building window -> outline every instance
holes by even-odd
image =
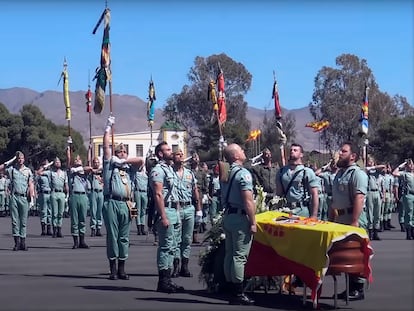
[[[174,153],[179,149],[179,145],[177,144],[172,144],[172,152]]]
[[[143,145],[141,144],[136,144],[136,156],[139,157],[143,157],[144,154],[143,149]]]

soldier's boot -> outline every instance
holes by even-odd
[[[57,235],[56,233],[57,237],[62,238],[64,237],[62,233],[62,229],[60,226],[55,228],[57,228]]]
[[[58,227],[54,226],[52,228],[52,238],[56,238],[57,236],[57,228]]]
[[[378,230],[377,228],[378,232],[383,232],[384,228],[384,222],[382,221],[380,221],[379,229]]]
[[[252,305],[254,304],[254,300],[251,299],[247,296],[244,293],[243,283],[236,283],[238,284],[234,284],[235,290],[235,294],[234,294],[232,299],[230,299],[229,304],[234,305]]]
[[[412,240],[413,238],[412,231],[410,227],[407,227],[406,230],[406,239],[408,240]]]
[[[173,263],[173,270],[171,276],[171,278],[175,278],[179,277],[180,272],[179,270],[179,266],[180,262],[179,258],[174,258]]]
[[[184,258],[183,256],[182,261],[182,263],[179,275],[183,277],[193,277],[193,276],[190,272],[188,268],[189,258]]]
[[[114,260],[109,260],[110,271],[109,278],[111,280],[116,280],[117,278],[117,274],[116,259],[112,259]]]
[[[405,227],[404,223],[400,223],[400,230],[401,232],[405,232],[406,230],[405,231]]]
[[[142,235],[141,230],[141,225],[137,225],[137,235]]]
[[[168,282],[170,286],[174,288],[176,292],[180,293],[184,292],[184,287],[180,286],[174,282],[172,281],[171,276],[171,269],[167,269],[168,273],[167,274],[168,278]]]
[[[129,276],[125,271],[125,260],[122,260],[118,259],[118,268],[117,275],[119,279],[125,280],[129,280]]]
[[[89,247],[85,242],[85,236],[84,234],[80,234],[79,237],[79,248],[88,249],[89,249]]]
[[[72,249],[76,249],[79,248],[79,240],[78,236],[73,236],[73,244]]]
[[[414,227],[411,227],[411,234],[413,241],[414,239]]]
[[[159,278],[157,286],[157,292],[170,293],[174,293],[177,291],[176,290],[171,284],[170,286],[169,279],[170,271],[167,269],[163,269],[165,270],[159,270]]]
[[[154,232],[154,240],[153,245],[156,245],[154,246],[158,245],[158,233],[156,232]]]
[[[47,230],[46,235],[51,236],[52,236],[51,226],[49,223],[47,226]]]
[[[91,235],[89,236],[94,237],[96,236],[96,230],[93,228],[91,228]]]
[[[374,229],[373,232],[372,239],[375,240],[381,240],[381,239],[378,235],[378,229]]]
[[[26,239],[22,237],[20,239],[20,250],[27,251],[28,249],[28,248],[25,242]]]
[[[370,241],[371,240],[373,240],[373,229],[368,229],[368,233]]]
[[[97,228],[96,231],[96,236],[102,236],[102,234],[100,228]]]
[[[383,222],[384,231],[388,231],[392,229],[389,227],[389,221],[385,220]]]
[[[14,240],[15,244],[13,248],[13,251],[18,251],[20,248],[20,237],[18,236],[14,236]]]
[[[45,236],[46,234],[46,224],[45,223],[41,223],[41,236]]]
[[[143,225],[140,225],[141,229],[141,234],[143,235],[147,235],[147,231],[145,231],[145,225],[141,224]]]
[[[391,229],[395,229],[395,225],[394,227],[391,223],[391,219],[388,219],[387,222],[388,227],[391,231]]]
[[[192,243],[197,244],[199,244],[200,243],[198,239],[197,232],[195,231],[193,231],[193,239]]]

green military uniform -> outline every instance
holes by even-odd
[[[193,172],[195,177],[196,177],[198,189],[199,189],[199,199],[202,200],[205,195],[208,194],[208,178],[206,172],[202,170],[198,165],[196,169],[192,169],[192,173]],[[206,229],[206,225],[208,217],[208,205],[207,205],[203,203],[203,221],[201,224],[201,229],[202,233]],[[195,228],[196,230],[199,228]]]
[[[278,171],[278,166],[272,163],[270,167],[261,163],[259,165],[253,166],[251,170],[253,181],[254,186],[259,185],[263,187],[263,191],[267,193],[266,199],[266,203],[273,198],[276,193],[276,179]]]
[[[211,198],[210,213],[211,222],[215,218],[216,218],[218,212],[222,211],[221,201],[221,197],[220,180],[219,176],[212,175],[210,180],[209,189],[209,194]]]
[[[90,214],[90,222],[91,234],[93,237],[96,233],[99,237],[101,235],[100,230],[102,226],[103,221],[102,220],[102,213],[104,201],[103,187],[102,172],[91,172],[88,177],[91,186],[91,190],[89,194]]]
[[[23,165],[20,169],[16,168],[15,166],[11,166],[6,169],[7,174],[10,179],[10,188],[11,192],[10,201],[10,210],[12,222],[12,235],[15,237],[26,238],[26,229],[29,206],[28,193],[29,183],[33,181],[33,174],[31,170],[27,167]]]
[[[404,226],[405,218],[405,211],[404,209],[402,197],[405,195],[406,191],[405,181],[403,180],[401,176],[397,176],[399,177],[394,178],[394,181],[393,186],[398,190],[396,190],[398,194],[398,200],[397,204],[398,214],[399,223],[401,227],[401,231],[405,233],[405,224]]]
[[[69,172],[69,190],[70,194],[69,199],[69,203],[71,223],[71,235],[74,237],[79,237],[84,238],[86,231],[86,220],[87,212],[89,205],[89,201],[87,196],[89,189],[87,177],[83,172],[79,173]]]
[[[252,234],[250,230],[250,222],[247,216],[244,204],[241,195],[241,191],[253,191],[253,182],[251,174],[247,169],[235,163],[230,166],[228,182],[221,184],[222,194],[222,200],[225,211],[223,222],[223,229],[226,237],[225,242],[224,274],[227,281],[236,284],[241,284],[244,279],[244,270],[248,255],[250,251],[252,239]]]
[[[292,214],[306,217],[310,217],[310,192],[311,188],[318,187],[318,181],[313,170],[301,164],[296,166],[294,170],[291,170],[289,165],[286,166],[280,169],[276,178],[277,188],[282,189],[288,204],[288,208],[290,209]]]
[[[8,183],[8,179],[4,176],[0,176],[0,212],[1,216],[6,216],[7,213],[6,208],[6,198]]]
[[[380,184],[379,180],[380,176],[380,171],[376,169],[372,169],[367,172],[369,178],[368,183],[368,191],[366,199],[366,203],[368,223],[368,229],[376,231],[380,230],[380,216],[382,201],[381,202]]]
[[[105,159],[103,163],[104,195],[105,200],[103,208],[103,213],[107,236],[107,242],[106,246],[107,256],[109,260],[118,260],[123,262],[128,258],[129,250],[129,237],[130,223],[131,219],[127,202],[131,200],[132,194],[132,185],[129,173],[130,168],[129,165],[116,163],[111,159]]]
[[[156,225],[159,238],[157,257],[157,264],[159,272],[171,269],[173,266],[173,259],[177,247],[177,243],[173,229],[178,227],[180,221],[179,212],[177,208],[178,197],[175,190],[176,184],[175,175],[171,167],[167,165],[164,161],[161,161],[153,167],[150,174],[150,184],[154,192],[154,182],[163,183],[163,193],[165,208],[165,212],[170,224],[168,227],[164,227],[159,219],[156,220]]]
[[[188,265],[191,249],[192,237],[195,221],[195,208],[192,202],[194,192],[197,186],[195,177],[192,171],[184,167],[183,168],[182,177],[175,171],[174,171],[176,183],[176,191],[179,202],[179,214],[180,218],[179,225],[175,228],[175,237],[177,242],[177,246],[175,251],[173,264],[174,266],[173,276],[177,276],[179,260],[181,259],[182,265],[180,272],[181,276],[189,277],[192,276],[188,270]]]
[[[393,201],[393,194],[392,194],[394,178],[392,174],[386,173],[381,180],[381,186],[380,188],[383,195],[381,214],[382,218],[379,220],[383,221],[383,225],[385,230],[390,230],[391,228],[391,221]]]
[[[134,193],[134,200],[136,204],[138,217],[136,218],[137,234],[140,235],[146,235],[147,233],[145,230],[145,215],[147,214],[148,200],[148,178],[147,174],[143,171],[136,170],[133,175]]]
[[[318,219],[320,220],[324,220],[324,221],[328,220],[328,211],[327,198],[325,188],[325,183],[324,179],[320,176],[316,176],[316,178],[318,182],[318,194],[319,198],[318,211]]]
[[[319,174],[319,177],[321,177],[323,181],[323,185],[325,194],[325,201],[326,203],[324,209],[321,209],[321,220],[327,220],[328,218],[328,211],[332,206],[332,190],[333,180],[335,179],[336,173],[333,173],[329,171],[326,171]]]
[[[354,199],[357,194],[367,195],[368,175],[355,164],[354,164],[344,169],[340,169],[337,173],[333,184],[332,191],[333,207],[338,210],[338,214],[336,222],[348,225],[352,223],[353,207]],[[362,290],[365,279],[350,275],[350,290]],[[364,206],[364,210],[361,213],[359,219],[359,227],[367,229],[367,219]]]
[[[51,193],[51,175],[49,170],[46,170],[36,177],[36,181],[37,197],[40,215],[40,220],[42,227],[42,235],[46,235],[45,228],[45,224],[47,227],[47,235],[52,235],[50,230],[52,222],[52,216]]]
[[[400,183],[402,179],[405,189],[404,193],[402,196],[403,207],[404,213],[404,222],[405,228],[407,235],[407,239],[412,240],[414,237],[414,174],[411,172],[405,171],[400,173]]]
[[[65,187],[68,183],[68,178],[67,173],[63,170],[59,169],[57,170],[51,171],[51,186],[52,192],[51,196],[52,208],[52,227],[58,231],[58,236],[62,238],[61,230],[63,222],[63,215],[66,203]]]

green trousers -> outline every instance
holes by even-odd
[[[52,214],[52,225],[55,227],[62,227],[63,219],[63,214],[66,203],[65,200],[65,193],[63,192],[52,192],[51,196]]]
[[[86,231],[86,221],[87,211],[89,204],[88,198],[86,194],[76,194],[72,193],[69,198],[70,213],[71,223],[71,232],[72,236],[85,235]]]
[[[157,261],[158,270],[164,270],[169,269],[173,267],[173,261],[174,257],[177,247],[177,242],[176,237],[174,233],[177,229],[180,224],[179,219],[179,213],[175,208],[166,207],[165,212],[170,224],[167,228],[163,226],[159,217],[156,221],[156,226],[158,234],[158,238]]]
[[[380,192],[378,191],[368,191],[366,197],[366,208],[368,223],[368,229],[380,229],[380,218],[381,206],[382,202],[381,201]]]
[[[91,191],[89,195],[90,209],[90,228],[93,229],[100,229],[102,226],[103,221],[102,218],[104,200],[104,196],[102,190],[101,192]]]
[[[0,191],[0,211],[6,211],[6,195],[5,191]]]
[[[110,260],[116,259],[125,260],[128,258],[129,244],[130,218],[129,209],[126,202],[110,199],[104,202],[103,210],[103,214],[106,231],[106,246],[107,258]]]
[[[148,196],[147,192],[144,192],[136,190],[134,192],[134,200],[136,204],[138,216],[136,219],[136,225],[145,225],[145,216],[147,212],[148,202]]]
[[[193,240],[193,234],[195,219],[195,209],[193,205],[188,205],[181,208],[179,212],[180,216],[180,223],[175,231],[175,235],[177,246],[175,253],[174,258],[189,258],[190,256],[192,240]]]
[[[49,225],[53,222],[51,222],[52,217],[51,198],[51,194],[41,193],[38,194],[40,221],[41,223]]]
[[[252,235],[250,231],[250,223],[246,215],[240,214],[225,214],[223,221],[223,229],[226,237],[225,240],[224,274],[227,281],[233,283],[241,283],[244,279],[245,266],[250,251],[252,240]]]
[[[26,236],[26,228],[28,215],[29,205],[28,201],[26,196],[20,196],[13,193],[10,197],[10,209],[12,224],[12,235],[15,236],[25,238]]]
[[[381,211],[380,220],[384,221],[391,220],[392,208],[392,197],[391,193],[387,192],[385,193],[385,197],[382,202],[382,206]]]
[[[407,229],[410,225],[410,227],[414,227],[414,194],[407,194],[403,196],[402,201],[403,199],[404,217],[404,223]]]

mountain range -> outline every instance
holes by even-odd
[[[65,119],[65,109],[62,92],[48,90],[43,92],[38,92],[27,88],[17,87],[6,89],[0,89],[0,102],[6,106],[10,113],[16,114],[19,113],[22,107],[27,104],[32,104],[38,107],[42,112],[46,118],[59,125],[66,125],[69,123]],[[148,126],[146,112],[147,103],[137,96],[128,95],[112,94],[112,107],[113,114],[116,118],[115,133],[121,133],[138,132],[148,130]],[[305,127],[306,123],[312,120],[308,107],[296,109],[291,109],[283,108],[283,114],[291,113],[295,116],[296,122],[296,142],[302,145],[306,151],[311,151],[315,149],[319,149],[318,134]],[[86,110],[85,91],[77,91],[69,93],[72,115],[70,126],[81,133],[85,140],[89,141],[89,115]],[[102,135],[107,118],[110,113],[110,109],[109,96],[107,96],[104,109],[102,113],[98,115],[92,112],[91,119],[91,130],[92,136]],[[255,129],[260,128],[266,111],[258,108],[248,107],[247,118],[251,123],[251,129]],[[159,128],[164,121],[161,109],[156,109],[155,116],[154,128]],[[156,102],[154,103],[159,106],[161,104]]]

